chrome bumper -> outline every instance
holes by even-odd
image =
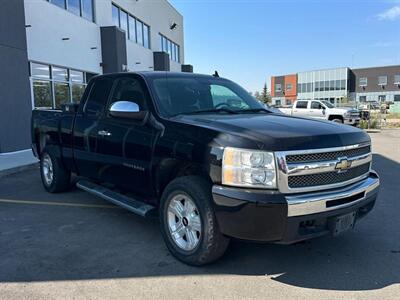
[[[368,196],[376,192],[379,187],[380,183],[378,175],[373,171],[366,179],[340,189],[321,192],[302,194],[303,195],[286,196],[286,200],[288,204],[288,217],[300,216],[318,213],[325,212],[348,207],[360,202],[366,200]],[[343,203],[334,200],[346,200],[346,197],[350,201]],[[339,203],[338,205],[334,205],[335,203]]]

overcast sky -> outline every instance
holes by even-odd
[[[293,1],[247,0],[169,0],[184,17],[185,45],[185,62],[193,65],[196,73],[212,74],[217,69],[221,76],[234,80],[250,91],[261,90],[265,80],[270,86],[270,76],[334,67],[363,67],[400,64],[400,1],[392,0],[347,0]]]

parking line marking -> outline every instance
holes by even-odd
[[[90,204],[76,203],[56,202],[36,201],[13,200],[1,199],[0,199],[0,203],[24,204],[39,205],[67,206],[71,207],[75,207],[96,208],[101,208],[116,209],[120,209],[120,207],[112,205],[100,205]]]

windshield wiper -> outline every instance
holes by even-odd
[[[256,108],[254,109],[246,109],[237,111],[237,113],[254,113],[261,112],[270,113],[272,112],[264,108]]]
[[[230,108],[217,108],[219,109],[215,109],[201,110],[189,112],[181,113],[179,114],[186,115],[196,114],[209,113],[218,113],[223,112],[233,114],[238,114],[238,111],[229,109]]]

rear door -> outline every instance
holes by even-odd
[[[99,130],[103,133],[98,143],[97,153],[102,163],[98,176],[100,180],[114,184],[134,193],[146,195],[151,191],[151,162],[153,145],[155,138],[155,131],[153,127],[149,126],[142,121],[113,117],[106,112],[98,125]],[[108,103],[107,107],[110,108],[112,104],[118,101],[129,101],[138,104],[140,111],[148,111],[150,103],[149,95],[142,79],[133,75],[127,75],[116,80],[113,91]]]
[[[80,175],[91,178],[97,178],[101,164],[97,155],[98,143],[99,122],[100,118],[104,112],[105,108],[113,83],[112,79],[105,77],[96,79],[88,88],[90,89],[86,100],[83,104],[83,106],[76,115],[74,129],[74,160],[76,164],[76,167]]]
[[[308,105],[309,101],[298,100],[293,108],[293,115],[296,116],[303,117],[307,117],[309,116]]]

